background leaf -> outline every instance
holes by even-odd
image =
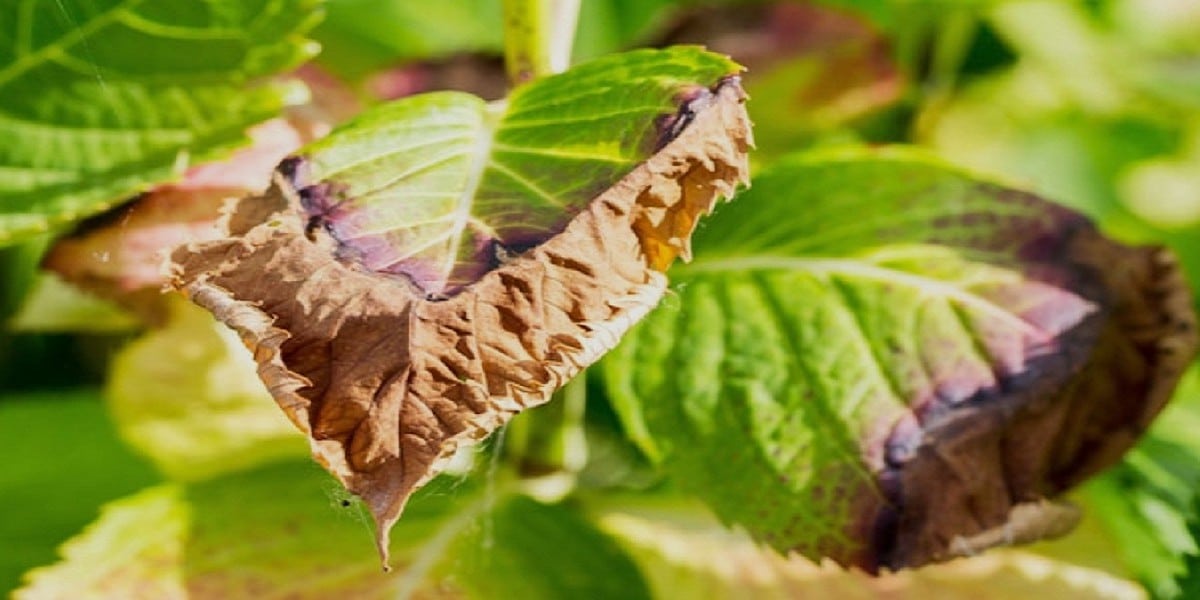
[[[316,51],[302,36],[319,15],[318,0],[253,1],[229,0],[182,0],[168,4],[135,0],[33,2],[3,1],[0,10],[0,98],[0,137],[9,141],[0,152],[0,245],[100,211],[154,184],[177,176],[192,162],[244,141],[245,127],[278,114],[283,107],[305,98],[303,85],[263,79],[294,67]]]
[[[356,79],[373,71],[405,61],[435,58],[462,52],[489,52],[498,54],[502,51],[501,2],[494,0],[458,0],[451,2],[414,2],[407,0],[329,0],[327,6],[328,16],[312,34],[323,46],[319,61],[341,76]]]
[[[0,523],[0,595],[16,587],[21,573],[34,566],[51,562],[56,546],[95,517],[98,505],[133,491],[158,479],[150,465],[123,446],[103,408],[98,390],[72,390],[0,396],[0,437],[8,446],[6,464],[0,471],[0,509],[6,516]]]
[[[16,595],[21,600],[64,597],[111,598],[260,598],[264,589],[293,598],[463,597],[493,598],[492,592],[521,591],[523,598],[643,598],[649,596],[639,573],[620,548],[580,517],[563,508],[546,506],[512,493],[511,487],[467,486],[442,478],[414,497],[396,530],[392,547],[395,573],[382,573],[371,545],[366,517],[333,480],[312,464],[289,462],[195,484],[156,487],[107,506],[100,520],[64,547],[64,562],[33,572],[30,585]]]
[[[289,457],[304,457],[310,452],[305,439],[279,409],[257,375],[254,361],[234,332],[218,323],[209,313],[180,297],[170,296],[167,300],[167,322],[124,347],[113,360],[106,390],[108,405],[121,434],[132,446],[148,456],[161,471],[176,480],[192,481]]]

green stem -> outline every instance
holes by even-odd
[[[547,75],[563,71],[569,66],[571,49],[580,7],[580,0],[503,0],[504,16],[505,59],[508,76],[511,84],[516,86]]]
[[[577,473],[585,465],[587,453],[584,426],[586,403],[586,375],[580,374],[559,390],[547,404],[524,413],[510,423],[506,432],[505,452],[525,478]]]

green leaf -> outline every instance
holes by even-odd
[[[1158,598],[1189,598],[1193,595],[1180,594],[1180,586],[1192,570],[1188,558],[1200,554],[1200,538],[1194,534],[1197,515],[1196,492],[1200,487],[1200,442],[1195,435],[1200,422],[1200,368],[1193,365],[1172,402],[1145,438],[1119,465],[1084,486],[1080,498],[1114,546],[1116,558]]]
[[[21,308],[6,324],[13,332],[121,332],[135,329],[138,325],[137,319],[113,304],[68,284],[55,275],[41,272],[34,282]]]
[[[604,498],[593,511],[600,527],[615,538],[634,557],[650,583],[656,598],[700,598],[723,600],[753,598],[933,598],[949,600],[1008,600],[1024,597],[1086,600],[1142,598],[1145,593],[1136,583],[1099,570],[1016,550],[1003,550],[921,569],[871,575],[858,570],[846,570],[827,562],[820,564],[794,554],[783,557],[753,542],[744,533],[723,528],[699,507],[667,497],[643,495],[635,497]]]
[[[321,63],[343,77],[359,78],[375,70],[406,61],[438,58],[457,53],[476,52],[500,53],[502,48],[502,24],[501,2],[494,0],[456,0],[452,2],[414,2],[410,0],[329,0],[327,6],[328,16],[314,32],[314,36],[322,45]]]
[[[554,600],[560,598],[631,599],[650,599],[649,590],[636,565],[620,546],[577,513],[564,506],[543,504],[523,496],[515,496],[499,507],[489,518],[494,519],[486,536],[483,551],[479,549],[480,538],[472,536],[461,538],[453,554],[463,557],[456,574],[477,598],[522,598]]]
[[[1182,575],[1176,581],[1179,592],[1178,598],[1194,598],[1200,596],[1200,551],[1193,550],[1184,559]],[[1200,516],[1196,509],[1200,504],[1200,494],[1193,498],[1192,517],[1188,522],[1187,531],[1190,538],[1195,541],[1200,541]]]
[[[152,468],[122,445],[103,406],[98,392],[90,390],[68,391],[0,395],[0,437],[8,445],[5,463],[0,472],[0,509],[6,516],[0,523],[0,595],[15,588],[23,571],[53,561],[55,547],[95,517],[99,505],[158,480]]]
[[[682,98],[691,99],[741,69],[727,58],[689,46],[662,50],[644,50],[601,58],[516,90],[504,103],[488,104],[473,95],[456,92],[431,93],[388,104],[364,114],[304,150],[290,166],[308,214],[322,224],[368,269],[406,275],[431,295],[456,292],[511,255],[538,244],[563,229],[572,217],[671,138],[670,125]]]
[[[1005,523],[1017,502],[1046,493],[1104,465],[1083,466],[1126,447],[1113,432],[1146,415],[1110,420],[1108,403],[1153,412],[1170,387],[1140,398],[1147,376],[1172,381],[1175,358],[1162,374],[1155,360],[1133,379],[1089,362],[1101,329],[1106,356],[1124,352],[1126,333],[1110,332],[1102,306],[1124,306],[1148,292],[1096,279],[1098,264],[1148,268],[1144,251],[1123,249],[1101,239],[1082,217],[1026,194],[988,184],[909,152],[862,150],[801,156],[777,165],[696,233],[696,261],[670,271],[679,293],[647,318],[603,361],[609,390],[630,434],[681,486],[705,499],[723,520],[740,524],[774,548],[864,565],[911,565],[954,554],[947,541]],[[1076,392],[1089,394],[1088,408],[1063,418],[1097,427],[1094,440],[1045,449],[1046,433],[1022,428],[1068,409]],[[1130,393],[1074,391],[1076,373],[1093,369]],[[1186,337],[1190,315],[1187,301],[1162,310],[1180,319]],[[962,516],[963,505],[979,502],[992,517]],[[1013,478],[1011,472],[1039,473],[1049,481]]]
[[[307,456],[308,448],[303,436],[280,411],[256,373],[255,362],[234,333],[217,322],[209,313],[177,296],[168,301],[166,324],[150,331],[121,350],[112,363],[106,394],[110,410],[123,437],[174,480],[193,481],[287,457]]]
[[[319,15],[318,0],[182,0],[168,4],[138,0],[28,2],[3,0],[0,9],[0,87],[0,136],[5,142],[0,161],[0,245],[97,212],[154,184],[180,175],[188,165],[214,153],[244,142],[244,130],[250,125],[267,119],[306,96],[302,85],[263,79],[293,67],[312,55],[316,48],[302,37]]]
[[[109,505],[98,522],[63,547],[64,562],[31,573],[30,584],[16,596],[23,600],[60,597],[119,598],[139,597],[176,598],[193,597],[260,598],[264,589],[288,598],[453,596],[544,598],[647,598],[646,585],[627,556],[608,538],[567,508],[543,505],[487,486],[471,487],[441,479],[412,500],[406,517],[397,527],[392,550],[397,570],[383,574],[370,545],[362,543],[369,535],[359,507],[347,500],[337,484],[309,463],[285,463],[188,486],[161,486]],[[521,596],[489,595],[520,590]]]

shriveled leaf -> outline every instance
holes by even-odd
[[[263,79],[293,67],[314,53],[314,47],[301,37],[319,14],[317,0],[286,0],[278,2],[231,0],[185,0],[169,3],[116,0],[25,2],[10,0],[0,4],[0,101],[0,139],[6,140],[0,157],[0,245],[100,211],[157,183],[180,175],[193,159],[243,142],[246,127],[277,115],[283,107],[305,97],[303,86]]]
[[[331,490],[337,485],[309,464],[289,463],[191,485],[160,486],[108,505],[97,522],[63,547],[64,561],[30,573],[29,584],[15,595],[20,600],[60,598],[252,599],[269,595],[290,598],[486,598],[509,597],[552,600],[563,598],[647,598],[646,584],[628,556],[608,536],[566,508],[543,505],[524,497],[487,491],[485,486],[434,485],[414,499],[391,548],[398,572],[383,574],[369,546],[361,543],[363,521],[358,507]],[[551,539],[555,552],[545,552]],[[495,595],[518,591],[520,596]]]
[[[1158,248],[1130,248],[1105,240],[1085,218],[1027,194],[984,182],[900,151],[852,151],[793,159],[756,178],[756,185],[697,235],[698,258],[672,274],[680,283],[679,296],[651,316],[605,361],[608,382],[627,427],[681,484],[705,498],[723,519],[741,524],[772,546],[869,568],[914,566],[994,546],[1061,534],[1071,527],[1075,511],[1045,501],[1113,462],[1131,445],[1166,401],[1195,350],[1195,322],[1189,293],[1170,253]]]
[[[188,481],[203,479],[286,457],[304,456],[306,450],[304,441],[278,409],[256,373],[256,364],[235,335],[205,311],[174,295],[165,303],[166,315],[164,323],[122,349],[113,362],[106,391],[108,405],[123,437],[173,479]]]
[[[231,238],[177,250],[178,287],[240,333],[260,364],[259,373],[293,422],[312,437],[314,456],[368,503],[377,521],[381,549],[410,492],[430,478],[460,443],[483,437],[520,410],[545,402],[557,387],[598,358],[657,302],[665,287],[663,271],[678,254],[687,257],[695,220],[745,177],[749,130],[732,61],[691,47],[610,56],[523,87],[504,103],[491,105],[459,92],[412,97],[371,111],[280,165],[275,187],[262,197],[244,200],[230,219]]]

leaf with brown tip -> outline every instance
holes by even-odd
[[[411,492],[433,477],[460,444],[481,439],[521,410],[546,402],[553,391],[616,344],[623,333],[656,305],[666,286],[662,271],[676,255],[686,256],[696,219],[745,180],[750,133],[734,63],[693,47],[610,56],[524,87],[505,104],[490,106],[463,94],[434,94],[406,99],[367,114],[283,164],[266,196],[243,199],[230,217],[230,237],[176,250],[177,286],[241,334],[277,402],[311,439],[314,456],[352,491],[363,497],[377,521],[377,543],[386,560],[387,536]]]

